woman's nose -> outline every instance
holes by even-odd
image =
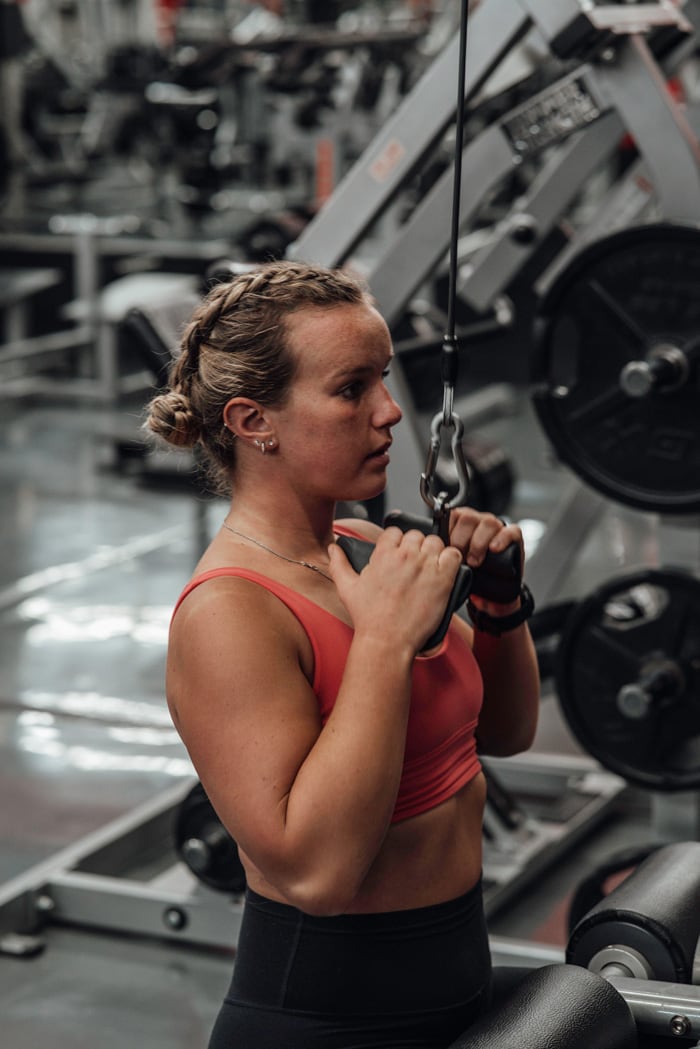
[[[377,416],[381,419],[380,426],[395,426],[401,419],[403,414],[399,405],[394,399],[391,393],[384,383],[382,389],[383,396]]]

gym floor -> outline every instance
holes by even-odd
[[[177,485],[113,469],[113,433],[138,424],[138,402],[105,410],[61,396],[59,384],[56,398],[0,402],[0,782],[4,799],[0,817],[0,887],[11,885],[65,848],[178,784],[185,796],[194,771],[168,718],[162,682],[170,611],[197,558],[205,534],[218,527],[225,505],[189,489],[181,474]],[[0,1003],[4,1049],[89,1049],[137,1045],[146,1049],[197,1049],[203,1047],[231,973],[233,952],[55,925],[46,930],[44,949],[32,957],[0,956]],[[618,848],[653,838],[653,797],[630,787],[602,820],[489,918],[494,935],[538,940],[564,948],[565,902],[581,877]],[[572,475],[554,464],[534,419],[525,387],[518,387],[516,409],[496,424],[494,434],[512,456],[517,477],[510,515],[528,523],[528,536],[548,521]],[[611,574],[632,565],[654,565],[659,557],[659,523],[654,517],[606,504],[588,540],[572,554],[561,597],[581,596]],[[535,755],[578,755],[583,752],[564,724],[555,698],[545,685]],[[688,538],[679,532],[677,553],[688,563]],[[674,561],[676,550],[665,532],[663,557]]]

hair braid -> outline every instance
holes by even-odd
[[[228,488],[228,477],[235,463],[235,440],[224,424],[223,408],[233,396],[247,396],[267,407],[278,407],[285,402],[296,365],[287,347],[285,318],[296,310],[310,307],[325,308],[367,300],[365,285],[349,274],[296,262],[274,262],[214,284],[195,309],[181,336],[180,352],[171,369],[168,388],[149,403],[146,427],[172,445],[189,448],[201,443],[213,467],[219,489]]]

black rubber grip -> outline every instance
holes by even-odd
[[[426,535],[433,534],[433,527],[432,523],[429,519],[419,515],[407,513],[400,511],[391,511],[384,516],[383,526],[386,528],[392,526],[398,527],[404,533],[413,529],[421,531]]]
[[[428,651],[438,646],[444,638],[453,615],[466,601],[471,590],[472,570],[462,564],[458,572],[442,618],[437,628],[425,643],[421,651]],[[339,535],[336,542],[342,549],[355,571],[359,573],[367,565],[375,547],[373,543],[353,537]]]
[[[520,597],[522,566],[520,548],[517,543],[512,543],[501,554],[488,551],[484,560],[478,568],[472,569],[471,593],[501,604],[511,603]],[[420,530],[427,535],[433,532],[432,521],[421,516],[393,510],[384,517],[384,527],[394,526],[399,528],[404,532],[414,529]]]
[[[521,575],[522,571],[520,549],[516,543],[512,543],[503,552],[495,553],[488,551],[484,560],[478,568],[473,569],[473,579],[471,593],[495,602],[505,604],[512,602],[519,598],[521,589]]]

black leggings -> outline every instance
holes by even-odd
[[[232,982],[215,1024],[208,1049],[410,1049],[445,1049],[474,1021],[488,1001],[491,965],[480,883],[467,894],[455,900],[415,910],[318,918],[247,891]]]

